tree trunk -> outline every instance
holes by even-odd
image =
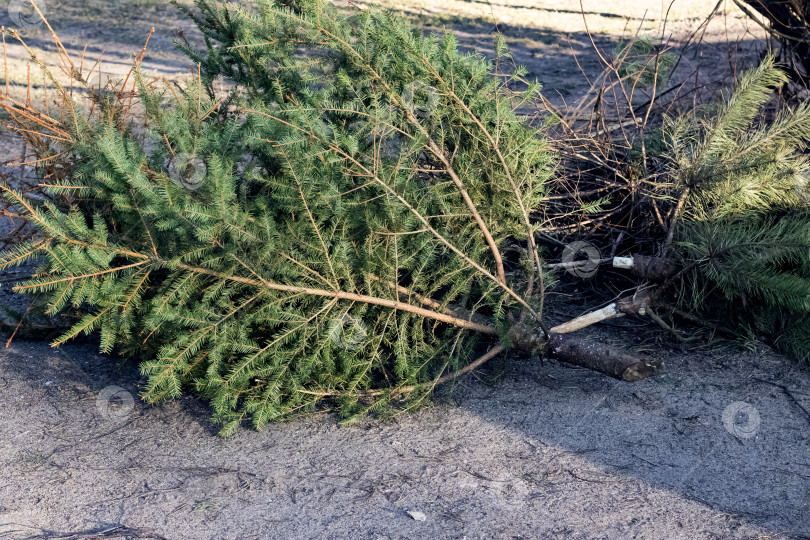
[[[546,346],[547,356],[559,361],[591,369],[620,380],[630,382],[640,380],[656,374],[662,366],[659,361],[626,352],[598,342],[585,340],[572,335],[551,333]]]
[[[736,4],[745,12],[754,19],[752,9],[767,20],[770,26],[769,30],[775,38],[781,42],[783,47],[782,56],[789,70],[807,85],[810,81],[810,1],[806,0],[735,0]]]
[[[629,382],[636,381],[655,375],[662,366],[660,362],[651,358],[635,354],[595,341],[584,339],[573,335],[552,330],[546,337],[540,329],[531,329],[518,323],[511,332],[516,348],[532,354],[542,347],[542,354],[548,358],[590,369],[620,380]]]

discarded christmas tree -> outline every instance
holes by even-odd
[[[810,177],[810,163],[804,151],[810,141],[810,104],[804,103],[795,108],[786,107],[764,122],[763,108],[775,91],[788,81],[784,72],[776,68],[773,56],[767,56],[759,66],[743,75],[734,92],[719,108],[707,110],[697,122],[686,118],[670,123],[671,145],[667,155],[679,193],[668,240],[684,264],[677,281],[677,301],[684,309],[720,320],[746,337],[767,336],[778,348],[804,360],[810,358],[810,207],[807,182]]]
[[[614,259],[613,264],[630,270],[641,279],[632,293],[597,311],[567,322],[565,327],[569,332],[608,319],[629,315],[647,315],[681,341],[686,340],[659,316],[674,314],[746,343],[762,340],[795,357],[807,360],[810,341],[810,204],[807,182],[810,178],[810,164],[804,151],[810,141],[810,106],[806,103],[795,108],[783,107],[775,115],[766,113],[764,107],[787,80],[786,74],[776,66],[774,56],[769,54],[758,67],[743,74],[732,92],[720,103],[677,118],[665,119],[659,131],[657,149],[648,156],[653,171],[663,171],[668,181],[638,195],[639,200],[657,200],[656,207],[635,225],[638,231],[658,231],[654,238],[655,255],[642,253]]]
[[[507,348],[538,352],[550,337],[541,316],[544,291],[550,279],[543,269],[529,212],[539,207],[553,159],[544,139],[512,112],[517,105],[535,97],[537,83],[517,94],[496,78],[491,61],[457,52],[453,34],[426,38],[389,13],[371,9],[346,18],[322,2],[303,2],[293,10],[267,0],[251,15],[238,6],[200,1],[195,19],[209,41],[204,57],[188,51],[201,67],[195,80],[178,91],[150,87],[136,71],[137,94],[145,110],[146,132],[127,122],[129,102],[123,87],[94,92],[95,117],[86,118],[63,88],[66,139],[50,143],[53,154],[69,155],[69,172],[50,193],[67,195],[69,204],[49,203],[37,208],[6,187],[9,199],[26,210],[43,236],[8,255],[6,264],[41,255],[47,260],[41,275],[17,290],[49,293],[51,314],[70,305],[90,310],[57,344],[83,333],[100,332],[103,352],[118,350],[143,358],[142,371],[150,378],[143,397],[155,403],[192,388],[210,399],[227,433],[249,415],[256,425],[311,409],[324,399],[336,400],[346,416],[411,406],[421,401],[441,377],[458,371],[483,352],[478,364]],[[638,357],[604,349],[588,351],[574,338],[555,336],[556,353],[628,381],[648,375],[652,368]],[[211,83],[221,74],[237,85],[229,96],[215,96]]]
[[[191,15],[207,39],[204,53],[184,46],[198,68],[189,84],[163,86],[146,80],[135,67],[130,79],[94,88],[62,47],[63,71],[92,100],[89,112],[77,104],[75,89],[50,76],[60,95],[60,111],[53,116],[6,96],[2,105],[36,153],[40,176],[48,178],[44,202],[2,185],[8,204],[37,227],[38,236],[4,255],[0,269],[35,257],[44,262],[39,274],[16,290],[47,295],[49,314],[75,308],[83,316],[55,345],[82,334],[100,333],[102,350],[135,356],[148,379],[143,398],[158,403],[192,389],[210,400],[225,434],[249,417],[256,426],[335,403],[347,418],[406,410],[423,402],[435,385],[466,373],[506,350],[546,355],[631,382],[656,373],[656,361],[578,337],[573,332],[605,319],[629,314],[649,316],[670,331],[661,314],[677,310],[703,324],[719,319],[738,333],[768,334],[788,350],[801,352],[810,335],[810,240],[806,231],[807,208],[795,186],[807,168],[801,152],[810,134],[810,109],[785,110],[773,122],[755,123],[756,112],[784,77],[770,58],[743,79],[725,103],[700,118],[666,121],[650,158],[669,178],[654,191],[634,193],[627,205],[604,211],[616,190],[638,189],[644,182],[609,183],[574,198],[587,212],[637,216],[645,253],[624,244],[621,256],[585,261],[625,268],[635,292],[600,309],[550,328],[544,316],[545,294],[555,283],[554,267],[578,267],[570,249],[563,263],[546,264],[542,241],[577,214],[547,202],[558,197],[553,171],[555,156],[541,132],[514,111],[537,97],[538,84],[521,80],[526,70],[501,71],[509,54],[501,40],[495,43],[496,62],[458,52],[453,34],[425,37],[394,15],[373,8],[344,15],[320,1],[260,1],[254,14],[237,5],[200,0]],[[659,214],[643,210],[650,199],[658,200]],[[585,235],[590,219],[583,219],[574,229]],[[214,91],[224,81],[230,92]]]

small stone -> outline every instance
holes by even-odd
[[[426,516],[424,513],[417,511],[409,511],[407,512],[410,517],[416,521],[426,521]]]

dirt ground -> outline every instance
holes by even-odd
[[[766,351],[722,357],[667,353],[668,369],[663,375],[634,384],[621,383],[587,371],[514,358],[497,384],[469,378],[430,408],[392,422],[341,428],[329,414],[269,427],[261,433],[243,430],[227,441],[216,436],[205,405],[190,397],[157,409],[144,406],[136,397],[140,380],[133,366],[118,370],[111,359],[96,354],[94,344],[71,345],[55,351],[43,343],[19,341],[0,354],[0,386],[3,398],[0,497],[0,538],[425,538],[695,539],[768,538],[810,538],[810,371]],[[416,520],[407,512],[420,512],[425,520]]]
[[[668,366],[660,376],[637,383],[621,383],[587,371],[521,357],[510,357],[500,373],[483,372],[442,391],[432,407],[390,422],[343,428],[330,413],[269,427],[260,434],[246,429],[227,440],[217,437],[207,405],[191,397],[153,409],[137,399],[142,380],[135,367],[96,353],[93,341],[51,349],[46,342],[16,340],[0,353],[0,538],[524,538],[597,539],[810,538],[810,369],[765,349],[680,351],[659,343],[653,352]],[[487,52],[495,30],[505,33],[518,61],[545,84],[545,94],[556,104],[576,99],[588,89],[588,81],[600,68],[575,0],[384,0],[386,5],[401,9],[425,30],[455,29],[464,48]],[[123,75],[152,25],[156,28],[144,66],[153,74],[175,78],[189,72],[188,61],[171,48],[178,27],[194,42],[194,29],[171,5],[158,1],[46,0],[47,16],[71,53],[79,57],[86,42],[88,59],[103,52],[102,77]],[[605,52],[636,32],[663,34],[682,46],[715,6],[716,1],[675,0],[665,29],[661,25],[669,3],[635,0],[585,1],[583,7],[594,42]],[[760,29],[728,6],[724,6],[684,56],[674,79],[695,73],[695,85],[715,87],[756,59],[762,48]],[[8,48],[7,81],[24,96],[27,73],[24,50],[14,44]],[[48,32],[41,27],[24,30],[24,38],[49,63],[56,59]],[[23,305],[8,289],[14,274],[0,273],[0,305]],[[0,131],[0,153],[11,158],[22,148],[7,131]],[[46,91],[33,77],[36,99]],[[606,326],[605,339],[616,329]]]

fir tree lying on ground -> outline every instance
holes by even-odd
[[[389,12],[371,9],[346,17],[324,2],[303,1],[292,9],[272,0],[259,1],[257,12],[200,0],[192,17],[204,33],[208,47],[204,55],[185,49],[200,67],[195,81],[176,88],[155,88],[136,71],[137,95],[145,110],[146,132],[128,120],[130,101],[123,87],[93,92],[95,115],[87,119],[64,91],[65,133],[48,151],[71,156],[70,172],[49,191],[70,204],[47,203],[37,208],[8,188],[8,197],[27,211],[42,235],[6,258],[6,264],[44,255],[47,263],[38,277],[17,290],[49,294],[51,314],[71,306],[91,309],[56,345],[82,333],[100,332],[103,352],[118,350],[145,359],[140,367],[149,380],[143,396],[152,403],[175,397],[190,386],[209,399],[226,433],[250,416],[255,426],[313,408],[324,399],[337,402],[346,416],[408,408],[422,402],[436,382],[479,364],[511,346],[535,352],[548,340],[548,329],[542,320],[543,294],[551,278],[543,269],[529,212],[539,207],[553,159],[544,139],[513,111],[538,93],[537,82],[516,93],[507,86],[525,73],[521,67],[499,82],[492,63],[479,56],[459,54],[453,34],[425,37]],[[613,352],[597,369],[628,380],[648,375],[652,368],[638,357]],[[559,335],[554,350],[577,359],[582,344]],[[216,96],[212,84],[220,75],[235,84],[228,96]],[[509,54],[499,41],[497,55]]]
[[[682,222],[673,221],[668,238],[684,265],[678,282],[677,301],[684,309],[723,321],[751,339],[761,335],[770,336],[777,347],[801,359],[810,359],[810,202],[807,182],[810,177],[810,162],[804,151],[810,141],[810,103],[783,109],[774,118],[763,123],[762,107],[768,102],[774,91],[787,82],[786,73],[776,68],[773,55],[768,55],[757,68],[742,75],[734,92],[717,108],[709,109],[698,119],[681,118],[666,125],[672,139],[666,156],[679,192],[678,207],[682,213]]]
[[[40,204],[3,185],[7,199],[36,225],[40,235],[5,256],[0,268],[38,257],[45,261],[37,277],[17,290],[47,294],[50,314],[74,307],[85,315],[55,343],[98,331],[102,350],[136,356],[148,381],[143,398],[156,403],[192,389],[209,399],[225,434],[249,417],[255,426],[334,403],[348,418],[406,410],[422,403],[436,384],[467,372],[505,350],[541,353],[628,381],[654,374],[656,362],[574,337],[568,332],[629,312],[663,320],[655,312],[673,304],[710,315],[742,301],[755,304],[733,321],[777,333],[793,327],[793,344],[807,339],[808,293],[802,290],[810,264],[803,201],[787,188],[806,167],[798,153],[808,136],[808,108],[786,112],[770,125],[750,127],[757,109],[783,77],[770,60],[746,77],[725,104],[700,122],[683,120],[667,124],[660,159],[669,165],[671,211],[656,254],[620,258],[643,280],[632,295],[586,316],[550,329],[544,319],[544,294],[554,282],[534,237],[542,230],[535,213],[555,217],[546,197],[552,177],[553,155],[542,135],[514,110],[535,98],[539,85],[527,82],[522,93],[510,89],[526,72],[496,73],[501,63],[459,53],[452,33],[426,37],[390,13],[370,8],[346,16],[320,1],[261,0],[255,13],[238,5],[199,0],[190,15],[205,34],[205,53],[184,47],[199,69],[187,85],[157,86],[135,70],[132,79],[103,89],[92,88],[63,49],[64,71],[93,98],[89,116],[54,76],[62,100],[60,121],[7,97],[3,105],[37,152],[51,198]],[[227,96],[215,93],[214,82],[223,79],[233,86]],[[509,57],[505,46],[497,41],[497,60]]]
[[[810,200],[807,183],[810,178],[810,163],[805,151],[810,140],[810,104],[781,108],[775,116],[765,115],[763,109],[778,88],[788,81],[784,72],[776,67],[773,55],[767,55],[757,68],[743,74],[734,90],[721,103],[664,122],[657,154],[650,156],[667,175],[669,187],[652,194],[669,206],[665,221],[658,217],[663,228],[656,257],[635,255],[623,264],[644,280],[632,295],[620,299],[596,314],[591,313],[567,323],[567,329],[578,329],[602,320],[630,314],[648,315],[682,341],[686,341],[656,313],[675,312],[691,321],[697,321],[747,343],[763,340],[802,360],[810,359]],[[636,225],[639,230],[654,229],[657,224],[651,214],[647,224]]]

